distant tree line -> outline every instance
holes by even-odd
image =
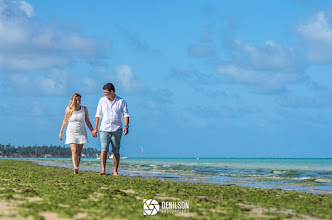
[[[0,144],[0,157],[71,157],[71,150],[69,147],[61,146],[52,146],[54,145],[47,146],[43,145],[43,146],[22,146],[16,147],[12,146],[9,144],[6,145]],[[100,152],[95,148],[91,148],[83,147],[82,154],[82,156],[91,157],[93,157]]]

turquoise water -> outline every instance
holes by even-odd
[[[170,179],[179,181],[200,182],[219,184],[231,184],[263,188],[280,188],[289,190],[302,191],[314,193],[323,193],[332,194],[332,159],[291,159],[243,158],[239,159],[227,158],[146,158],[129,158],[120,160],[119,174],[134,176],[140,176],[164,179]],[[71,158],[21,158],[25,160],[31,160],[43,165],[51,165],[72,168]],[[86,170],[93,170],[100,171],[100,160],[92,158],[83,158],[79,169]],[[112,159],[108,159],[107,165],[108,171],[112,171]]]

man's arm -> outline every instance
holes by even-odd
[[[123,101],[121,106],[121,110],[124,117],[125,126],[123,130],[124,135],[127,135],[129,131],[129,115],[130,117],[128,110],[127,105],[125,101]]]
[[[123,130],[124,135],[127,135],[129,131],[129,117],[124,117],[125,126]]]

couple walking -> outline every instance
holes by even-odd
[[[69,144],[72,152],[72,159],[74,167],[74,173],[78,175],[78,169],[80,162],[83,145],[88,142],[87,134],[85,124],[86,123],[91,132],[93,137],[100,136],[101,148],[101,152],[100,156],[101,162],[101,170],[100,175],[105,175],[106,167],[107,153],[109,150],[109,146],[111,143],[113,155],[113,165],[114,167],[113,174],[118,176],[118,167],[120,159],[120,145],[122,134],[127,135],[129,131],[129,115],[126,102],[121,98],[115,94],[115,89],[112,83],[108,83],[103,86],[104,97],[100,99],[98,105],[95,117],[95,128],[93,128],[89,119],[88,111],[87,107],[81,106],[81,96],[78,92],[73,94],[65,111],[65,116],[61,128],[59,136],[60,141],[62,141],[62,134],[68,123],[66,134],[66,139],[65,144]],[[121,118],[123,114],[125,126],[123,128]],[[100,131],[98,130],[98,126],[102,118],[100,129]]]

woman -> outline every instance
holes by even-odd
[[[78,174],[78,169],[80,161],[82,149],[84,144],[88,142],[87,134],[84,121],[85,121],[90,130],[93,131],[93,128],[89,120],[88,111],[86,107],[80,105],[81,103],[81,95],[78,93],[74,93],[71,98],[67,107],[65,111],[65,116],[61,128],[59,136],[60,141],[62,141],[62,134],[64,129],[68,123],[66,134],[66,139],[65,144],[69,144],[72,152],[72,159],[74,167],[74,174]]]

